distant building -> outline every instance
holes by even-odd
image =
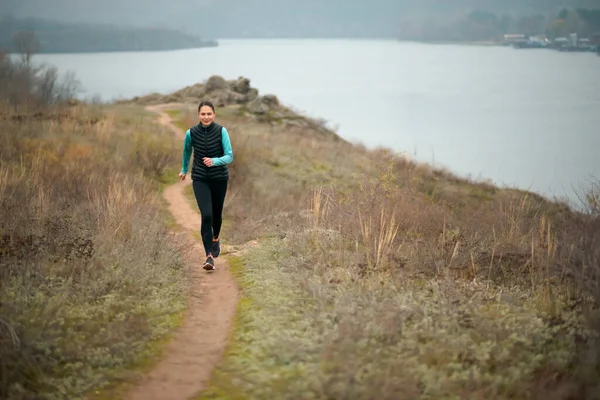
[[[524,34],[505,34],[504,37],[504,44],[509,45],[513,45],[511,44],[526,42],[528,37]]]

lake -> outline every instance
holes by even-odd
[[[38,55],[37,59],[57,66],[59,70],[75,72],[88,96],[97,95],[105,100],[142,95],[154,92],[168,93],[218,74],[230,80],[245,75],[262,94],[275,93],[283,103],[309,115],[327,119],[343,138],[371,147],[384,146],[408,153],[416,159],[447,168],[458,175],[491,180],[496,184],[533,190],[543,195],[576,198],[573,190],[583,188],[592,176],[600,177],[600,58],[595,53],[565,53],[548,50],[516,50],[511,48],[450,45],[432,45],[382,40],[354,40],[284,39],[278,40],[220,40],[220,47],[166,52]]]

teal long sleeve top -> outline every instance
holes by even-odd
[[[230,164],[233,160],[233,153],[229,135],[227,130],[224,126],[222,129],[222,144],[224,151],[224,155],[216,158],[212,158],[213,166],[218,166]],[[183,150],[183,155],[182,168],[181,173],[186,174],[188,173],[190,158],[191,158],[193,147],[192,149],[190,129],[188,129],[185,136]]]

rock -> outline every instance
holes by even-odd
[[[207,100],[212,102],[217,107],[224,107],[228,105],[239,104],[245,103],[245,96],[239,93],[233,92],[226,90],[214,90],[202,97],[202,100]]]
[[[280,105],[278,98],[275,95],[269,94],[262,96],[262,101],[267,104],[270,108],[276,107]]]
[[[258,114],[265,114],[272,110],[275,110],[279,108],[279,101],[275,95],[265,95],[261,97],[258,97],[252,101],[248,102],[247,107],[250,112]]]
[[[228,104],[229,96],[229,92],[226,90],[214,90],[203,96],[201,100],[206,100],[210,101],[217,107],[223,107]]]
[[[247,108],[249,112],[256,114],[264,114],[268,113],[270,109],[269,104],[265,102],[262,99],[264,98],[257,98],[247,103]]]
[[[258,99],[259,92],[258,90],[254,88],[250,88],[246,94],[245,95],[245,101],[248,102],[255,100],[257,97]]]
[[[279,111],[275,111],[273,114],[273,119],[281,121],[284,117],[285,119],[285,114],[283,112]]]
[[[233,82],[233,90],[238,93],[243,94],[247,94],[250,90],[250,80],[246,78],[242,77],[239,77],[237,81]]]
[[[246,99],[245,95],[235,92],[230,92],[229,96],[229,100],[230,104],[241,104],[246,103]]]
[[[228,87],[227,82],[224,78],[218,75],[214,75],[209,78],[204,86],[207,92],[211,92],[215,90],[227,90]]]
[[[186,98],[190,98],[201,99],[205,96],[206,92],[205,86],[201,84],[196,84],[188,87],[176,93],[181,94],[182,97]]]
[[[154,93],[141,97],[135,97],[131,101],[135,103],[148,104],[173,103],[197,103],[204,100],[212,101],[216,107],[232,107],[239,106],[245,111],[244,115],[257,121],[268,122],[272,124],[282,124],[286,127],[292,128],[309,129],[326,134],[330,133],[324,122],[302,116],[298,113],[282,105],[277,97],[273,94],[259,95],[259,90],[251,87],[250,79],[242,76],[229,81],[218,75],[212,75],[203,83],[197,83],[186,87],[167,95]]]

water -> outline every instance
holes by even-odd
[[[169,93],[217,74],[229,79],[245,76],[263,93],[275,93],[282,102],[310,115],[327,119],[344,138],[373,147],[382,145],[408,153],[420,160],[444,167],[462,176],[492,180],[495,184],[529,189],[548,196],[576,198],[574,190],[583,188],[592,176],[600,176],[600,57],[592,53],[563,53],[545,50],[517,50],[510,48],[402,43],[394,41],[350,40],[222,40],[218,48],[149,53],[124,53],[40,55],[37,60],[55,64],[61,71],[74,70],[89,95],[99,95],[103,100],[147,94],[153,92]]]

